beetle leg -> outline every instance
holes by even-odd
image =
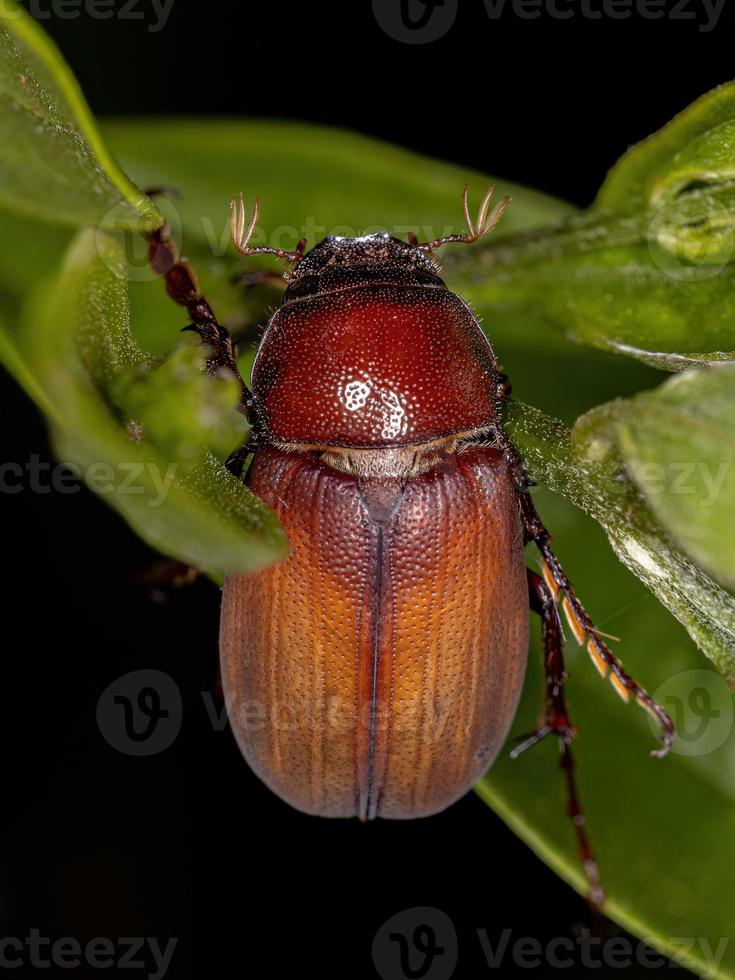
[[[245,466],[249,455],[255,452],[259,445],[256,432],[252,432],[246,442],[232,452],[225,461],[225,467],[230,473],[239,479],[242,478]]]
[[[199,294],[196,276],[188,263],[180,258],[177,247],[170,237],[168,227],[164,226],[148,234],[148,252],[150,265],[156,273],[164,277],[167,293],[176,303],[186,308],[192,322],[184,329],[194,331],[211,351],[206,362],[208,372],[213,375],[224,369],[233,374],[240,384],[241,392],[240,410],[253,422],[252,395],[240,374],[237,365],[235,344],[228,330],[219,324],[207,300]]]
[[[246,417],[252,427],[246,442],[232,453],[225,463],[227,470],[240,479],[248,455],[255,451],[259,427],[253,396],[240,374],[237,364],[236,346],[229,331],[218,322],[207,300],[199,294],[196,276],[188,263],[180,258],[177,247],[170,237],[168,227],[165,226],[147,235],[149,246],[149,261],[154,271],[163,276],[168,295],[178,304],[186,308],[192,323],[183,329],[195,332],[210,352],[206,360],[206,367],[209,374],[213,376],[224,370],[234,375],[240,386],[241,395],[238,408]]]
[[[612,685],[620,697],[627,702],[632,698],[661,724],[663,745],[650,753],[655,757],[663,757],[669,752],[675,736],[675,727],[669,715],[625,669],[620,661],[603,641],[599,632],[576,595],[568,578],[550,545],[550,536],[539,516],[528,492],[523,490],[519,495],[523,523],[527,540],[533,541],[541,552],[543,577],[555,600],[561,598],[563,610],[574,637],[581,646],[585,645],[594,664],[603,677],[609,674]]]
[[[565,777],[568,804],[567,811],[575,829],[579,851],[589,886],[589,901],[595,911],[601,910],[605,900],[598,869],[586,830],[585,821],[576,784],[574,759],[571,746],[576,730],[570,721],[564,691],[566,676],[563,657],[563,637],[560,619],[553,593],[540,575],[528,569],[529,596],[531,609],[541,616],[546,684],[544,719],[538,730],[521,743],[511,754],[514,759],[527,748],[551,733],[558,735],[560,754],[560,765]]]
[[[550,545],[551,537],[539,516],[528,490],[533,484],[526,474],[524,464],[504,431],[500,429],[497,433],[497,444],[513,469],[526,543],[533,540],[542,555],[541,567],[544,580],[556,603],[561,598],[565,615],[573,635],[580,645],[585,645],[594,664],[601,676],[610,676],[611,683],[622,700],[628,702],[632,696],[640,706],[660,723],[662,730],[662,746],[652,751],[650,755],[660,758],[669,752],[676,734],[674,723],[666,711],[623,667],[621,662],[603,641],[601,632],[597,629],[575,593],[568,578]]]

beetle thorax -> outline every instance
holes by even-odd
[[[288,288],[284,297],[284,305],[301,298],[369,284],[390,283],[391,285],[444,287],[435,262],[419,249],[386,233],[379,233],[356,238],[327,237],[310,250],[290,275]]]
[[[414,246],[383,234],[354,239],[325,239],[303,258],[293,273],[281,307],[274,314],[263,337],[253,368],[253,393],[267,442],[279,445],[335,447],[329,462],[345,457],[341,450],[407,450],[391,453],[393,470],[415,455],[423,467],[439,445],[496,423],[497,375],[493,351],[468,306],[443,283],[432,260]],[[364,467],[383,467],[366,455]]]

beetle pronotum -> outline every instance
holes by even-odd
[[[546,690],[543,719],[514,755],[552,733],[558,736],[573,820],[594,906],[604,899],[575,788],[571,742],[575,733],[566,708],[559,599],[572,633],[625,701],[632,697],[662,723],[663,745],[652,754],[665,755],[675,734],[669,715],[631,677],[601,639],[550,547],[550,537],[535,510],[523,464],[503,429],[500,412],[510,388],[477,321],[463,301],[445,287],[431,253],[448,242],[473,242],[490,232],[509,200],[489,211],[492,189],[483,200],[476,223],[469,218],[466,187],[462,201],[469,231],[425,243],[401,241],[384,232],[354,239],[327,237],[307,252],[303,240],[293,252],[248,245],[258,217],[258,201],[248,222],[242,197],[231,205],[233,240],[241,254],[274,254],[290,264],[285,293],[260,342],[249,389],[238,372],[234,342],[216,318],[164,229],[149,236],[150,259],[174,300],[187,308],[193,329],[208,348],[208,371],[229,370],[242,384],[241,408],[252,426],[248,442],[227,460],[230,471],[241,477],[248,454],[254,455],[245,482],[278,514],[292,549],[287,559],[253,575],[230,575],[225,582],[221,622],[221,666],[233,732],[248,763],[276,793],[300,810],[319,815],[405,818],[437,813],[464,794],[491,764],[506,739],[520,696],[527,659],[529,605],[542,619]],[[523,546],[532,540],[540,551],[541,575],[525,567]],[[261,725],[248,724],[248,705],[259,706]]]

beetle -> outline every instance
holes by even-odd
[[[474,243],[490,232],[510,200],[505,198],[490,212],[491,188],[472,222],[465,187],[462,204],[468,231],[421,243],[412,234],[406,242],[384,232],[355,238],[327,237],[308,251],[303,240],[293,252],[249,244],[260,213],[257,199],[249,221],[242,195],[232,203],[232,235],[240,254],[271,254],[289,262],[285,292],[259,343],[249,389],[238,372],[234,341],[217,319],[164,229],[149,236],[149,256],[174,300],[187,308],[193,329],[208,348],[207,370],[228,370],[241,382],[241,408],[252,426],[247,443],[231,455],[226,465],[239,478],[251,454],[245,482],[280,517],[292,548],[286,560],[253,574],[229,574],[224,585],[220,635],[221,669],[232,729],[247,762],[272,790],[300,811],[329,817],[408,818],[435,814],[462,796],[488,770],[509,734],[523,686],[529,638],[529,608],[541,617],[546,683],[543,719],[512,755],[552,734],[558,737],[569,802],[594,906],[602,906],[603,894],[576,791],[571,743],[575,733],[566,704],[560,604],[575,638],[624,700],[634,699],[662,724],[662,745],[651,754],[664,756],[675,735],[665,710],[627,673],[596,630],[550,546],[550,537],[535,509],[524,465],[504,429],[500,413],[511,389],[473,312],[443,281],[433,253],[446,243]],[[540,573],[525,567],[524,546],[532,541],[539,550]]]

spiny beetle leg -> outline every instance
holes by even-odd
[[[525,539],[535,543],[542,556],[541,567],[544,580],[556,603],[560,598],[564,612],[572,633],[580,646],[585,646],[600,675],[609,678],[616,692],[626,703],[633,697],[642,708],[658,721],[662,729],[662,746],[650,752],[656,758],[664,757],[669,751],[676,734],[674,723],[664,708],[624,669],[622,664],[605,643],[574,591],[568,578],[550,545],[551,537],[540,518],[528,490],[531,484],[526,475],[523,463],[505,434],[501,430],[498,434],[498,442],[514,470]]]
[[[660,723],[662,730],[662,746],[650,752],[655,757],[663,757],[669,752],[675,736],[675,728],[672,720],[663,707],[650,696],[624,668],[622,664],[605,643],[574,591],[568,578],[550,545],[550,536],[540,520],[528,492],[521,494],[521,510],[528,540],[534,541],[542,556],[541,566],[544,579],[555,599],[561,597],[563,610],[571,631],[580,646],[585,646],[595,666],[603,677],[609,676],[614,688],[623,701],[628,702],[633,696],[638,704]]]
[[[528,569],[529,597],[532,610],[541,616],[546,684],[544,718],[538,730],[514,750],[511,754],[514,759],[524,750],[551,733],[558,736],[560,752],[560,765],[565,777],[567,796],[567,812],[573,823],[577,839],[578,848],[589,887],[589,901],[595,914],[602,910],[605,898],[597,865],[586,830],[585,821],[576,784],[574,758],[571,746],[576,730],[570,721],[564,691],[566,676],[563,657],[563,638],[560,619],[553,595],[540,575]]]
[[[238,370],[236,346],[228,330],[219,324],[208,302],[199,292],[196,277],[189,264],[180,258],[177,247],[170,237],[168,227],[165,226],[147,235],[149,250],[149,262],[154,271],[163,277],[168,295],[178,304],[186,308],[192,322],[183,330],[190,330],[196,333],[210,352],[206,360],[207,372],[213,376],[223,369],[232,373],[240,385],[240,400],[239,409],[249,421],[252,428],[246,443],[234,451],[226,461],[226,467],[234,476],[241,477],[247,457],[255,448],[259,427],[253,396]]]
[[[187,309],[191,323],[183,329],[195,332],[210,352],[206,362],[208,372],[215,376],[221,369],[231,372],[239,382],[241,390],[240,409],[252,423],[254,419],[252,395],[238,371],[235,345],[230,334],[217,320],[208,302],[199,292],[196,277],[188,263],[180,258],[177,247],[170,237],[168,229],[166,225],[147,235],[149,261],[153,270],[164,279],[168,295],[179,305]]]

